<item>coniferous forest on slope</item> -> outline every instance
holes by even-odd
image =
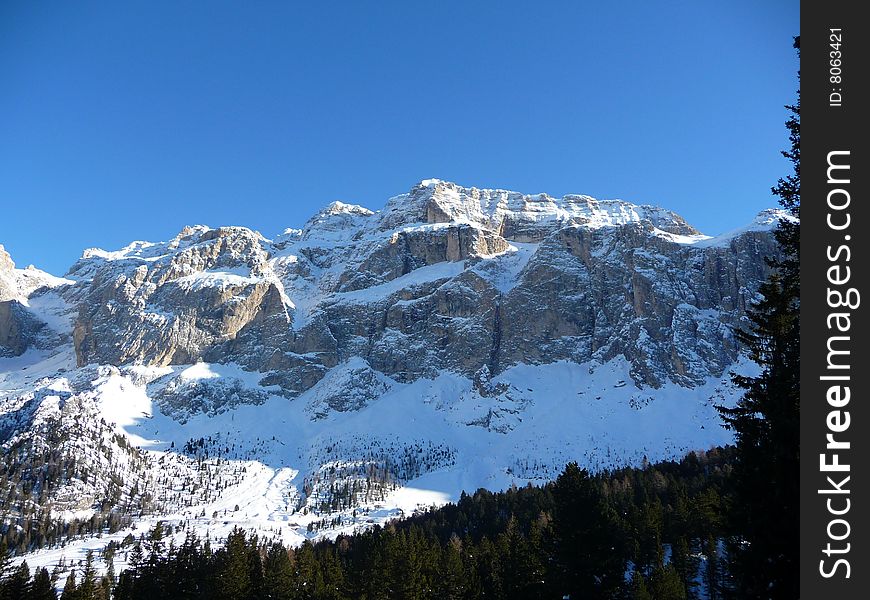
[[[69,579],[60,598],[86,600],[111,597],[119,599],[294,599],[555,598],[664,598],[723,597],[733,586],[726,568],[724,540],[735,534],[721,518],[730,497],[729,483],[735,449],[722,448],[691,454],[683,460],[592,475],[570,463],[555,482],[539,487],[528,486],[496,493],[480,490],[450,505],[360,533],[292,548],[236,530],[219,550],[190,533],[181,547],[167,546],[162,525],[110,553],[126,553],[133,566],[119,574],[99,577],[89,565]],[[41,569],[31,580],[25,566],[6,577],[6,598],[53,597],[20,594],[49,576]]]

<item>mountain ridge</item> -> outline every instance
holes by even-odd
[[[218,534],[237,524],[277,535],[289,543],[366,526],[420,507],[456,498],[460,491],[545,481],[572,459],[593,470],[680,456],[688,451],[729,442],[713,404],[732,404],[740,393],[730,382],[730,373],[753,371],[733,338],[769,269],[765,258],[778,252],[771,231],[785,214],[766,210],[746,227],[711,239],[668,210],[574,195],[558,199],[425,180],[376,211],[333,202],[300,227],[269,238],[247,228],[191,226],[165,242],[133,242],[120,250],[87,249],[63,278],[15,267],[10,257],[0,251],[0,447],[5,459],[6,525],[18,528],[12,544],[34,564],[47,564],[96,544],[94,534],[114,539],[159,520]],[[95,523],[83,539],[38,532],[37,522],[65,522],[76,517]]]

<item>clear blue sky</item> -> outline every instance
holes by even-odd
[[[133,239],[169,240],[186,224],[246,225],[270,237],[287,227],[300,226],[318,209],[336,198],[376,209],[423,178],[437,177],[468,185],[555,194],[576,193],[663,205],[712,235],[744,224],[760,209],[776,204],[768,189],[789,167],[778,151],[787,145],[785,104],[795,101],[797,59],[791,43],[800,28],[798,1],[720,1],[386,2],[36,2],[11,0],[0,3],[0,239],[20,266],[32,263],[59,275],[88,247],[120,248]]]

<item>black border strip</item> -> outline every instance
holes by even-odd
[[[870,542],[867,525],[870,502],[867,462],[870,450],[866,441],[870,432],[870,361],[865,350],[870,343],[867,314],[870,309],[870,290],[866,283],[870,250],[870,213],[868,143],[864,131],[870,112],[870,105],[863,81],[870,73],[866,50],[870,44],[870,24],[858,17],[858,1],[838,2],[807,0],[801,6],[801,497],[801,597],[806,598],[854,599],[868,597],[870,570],[867,547]],[[836,443],[828,447],[828,433]],[[851,306],[834,306],[842,301]],[[829,171],[829,161],[837,166]]]

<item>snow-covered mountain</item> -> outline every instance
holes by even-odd
[[[125,537],[163,519],[180,535],[190,527],[218,539],[237,524],[289,542],[346,531],[455,497],[462,491],[548,480],[572,459],[593,469],[672,457],[730,440],[713,407],[737,399],[728,372],[750,369],[733,337],[769,268],[763,259],[777,252],[771,230],[785,214],[766,210],[748,227],[713,238],[701,234],[676,214],[660,208],[580,196],[555,198],[427,180],[389,201],[381,212],[335,201],[298,229],[288,229],[270,240],[244,227],[187,227],[169,242],[134,242],[117,252],[89,248],[62,279],[31,268],[18,270],[0,246],[0,497],[10,539],[32,564],[50,564]]]

